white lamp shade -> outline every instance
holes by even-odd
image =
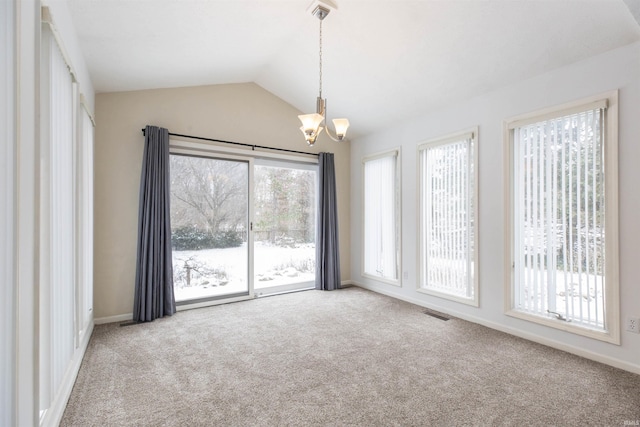
[[[303,133],[307,142],[310,146],[314,145],[317,137],[324,128],[320,126],[325,118],[316,112],[312,114],[307,114],[298,116],[301,121],[303,126],[300,129]]]
[[[304,128],[305,133],[316,133],[321,124],[325,117],[317,113],[307,114],[298,116],[302,123],[302,127]]]
[[[321,133],[324,128],[323,127],[319,127],[316,132],[307,132],[307,130],[303,127],[298,128],[301,130],[305,137],[305,139],[309,146],[313,146],[314,145],[318,135]]]
[[[339,140],[342,140],[346,135],[347,130],[350,124],[348,119],[342,118],[340,119],[334,119],[332,120],[335,128],[336,135]]]

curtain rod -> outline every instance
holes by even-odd
[[[184,137],[188,138],[222,143],[242,146],[249,147],[253,150],[257,148],[285,152],[308,155],[317,156],[320,154],[279,148],[263,146],[222,140],[202,137],[201,137],[182,134],[178,134],[169,132],[170,136]],[[146,128],[141,129],[141,130],[144,136]]]

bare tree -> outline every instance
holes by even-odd
[[[315,174],[311,172],[302,170],[272,167],[257,167],[255,171],[256,193],[255,198],[256,220],[256,229],[260,238],[275,243],[309,242],[314,240],[315,231],[313,226],[315,215]]]
[[[171,166],[172,227],[177,228],[188,226],[206,230],[213,235],[224,230],[236,230],[245,228],[247,217],[247,196],[248,192],[247,179],[248,168],[246,163],[206,158],[171,155]]]

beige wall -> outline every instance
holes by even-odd
[[[350,190],[349,178],[350,150],[349,143],[331,141],[323,133],[313,149],[307,146],[299,129],[298,110],[253,83],[96,94],[95,198],[95,223],[94,318],[99,318],[130,314],[133,308],[135,272],[139,183],[144,139],[141,130],[148,124],[167,128],[172,132],[267,146],[314,152],[335,152],[338,195],[342,280],[348,280],[350,272],[349,220]]]

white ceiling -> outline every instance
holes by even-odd
[[[632,12],[637,13],[639,0],[337,0],[337,8],[323,21],[323,94],[328,100],[328,118],[347,117],[351,120],[350,136],[363,135],[395,121],[412,117],[428,110],[486,92],[639,40],[640,26]],[[304,112],[314,112],[318,87],[318,21],[307,9],[312,0],[67,0],[96,92],[105,92],[229,83],[254,82]]]

